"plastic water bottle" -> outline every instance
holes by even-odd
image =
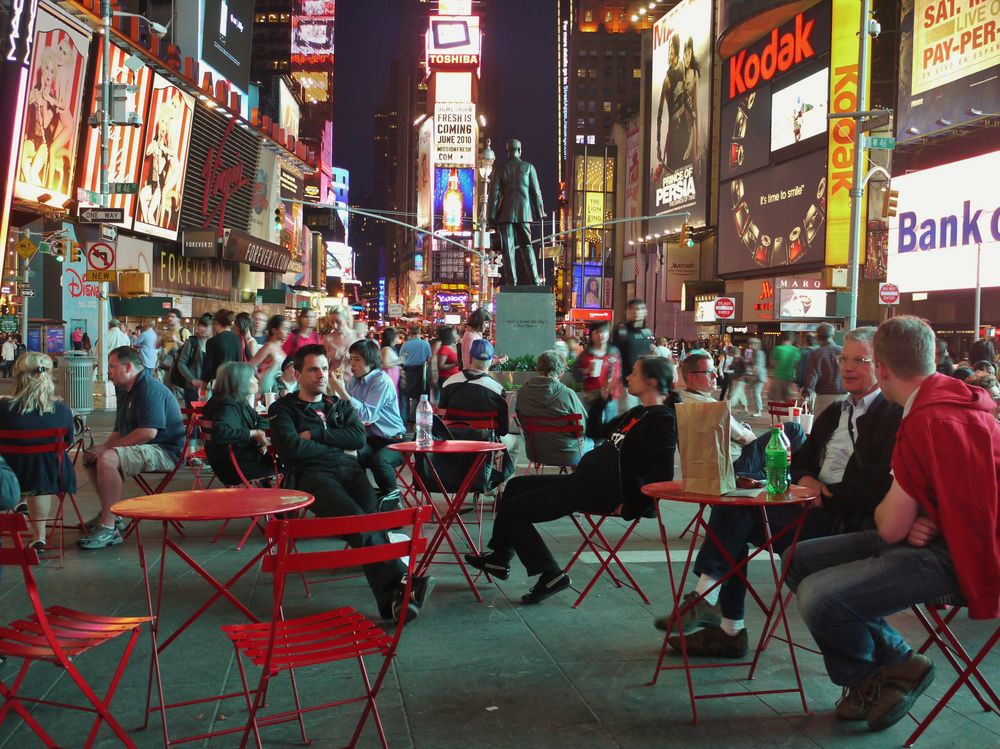
[[[428,394],[423,394],[417,407],[415,420],[416,428],[416,441],[418,448],[430,448],[433,444],[432,434],[433,416],[433,410],[428,398]]]
[[[766,489],[769,495],[777,495],[784,494],[787,490],[789,485],[788,470],[789,452],[782,438],[782,429],[778,427],[773,427],[770,439],[765,450]]]

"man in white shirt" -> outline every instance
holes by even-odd
[[[16,354],[16,346],[12,335],[6,338],[0,350],[0,355],[2,355],[2,364],[5,377],[9,377],[12,369]]]
[[[791,471],[793,482],[816,490],[820,495],[808,512],[799,538],[803,540],[871,527],[874,510],[892,483],[889,467],[902,410],[882,397],[876,377],[872,342],[876,328],[864,327],[847,333],[839,365],[848,397],[841,408],[830,408],[817,419],[811,434],[794,457]],[[685,600],[702,594],[706,596],[682,617],[688,655],[742,657],[748,648],[748,635],[743,621],[745,588],[737,576],[726,577],[732,567],[715,544],[708,542],[702,545],[693,570],[700,576],[695,591],[686,594]],[[747,544],[759,545],[764,541],[762,522],[756,508],[714,507],[709,522],[713,534],[737,563],[747,556]],[[798,508],[776,507],[766,510],[772,536],[797,519]],[[792,540],[788,535],[773,544],[775,552],[783,553]],[[655,622],[661,630],[669,626],[669,616]],[[680,649],[679,636],[669,639],[671,646]]]

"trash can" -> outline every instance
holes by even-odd
[[[94,364],[94,358],[91,354],[80,351],[69,351],[64,354],[61,361],[60,394],[63,400],[75,415],[85,416],[91,413],[94,407],[94,386],[93,382]]]

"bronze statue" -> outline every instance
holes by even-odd
[[[518,261],[522,262],[526,268],[526,275],[534,285],[541,285],[536,266],[535,253],[531,244],[531,221],[545,218],[542,195],[534,165],[520,159],[521,143],[513,138],[507,144],[508,160],[494,171],[489,204],[489,222],[497,231],[504,262],[502,269],[504,284],[518,284]]]

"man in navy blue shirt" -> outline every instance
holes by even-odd
[[[110,509],[121,498],[124,479],[147,471],[171,471],[181,458],[185,437],[185,429],[177,399],[145,368],[138,352],[128,347],[121,347],[110,352],[108,373],[118,392],[117,410],[114,430],[104,444],[96,446],[85,454],[85,465],[92,483],[96,488],[101,504],[100,516],[85,536],[76,542],[81,549],[99,549],[123,543],[118,520]]]

